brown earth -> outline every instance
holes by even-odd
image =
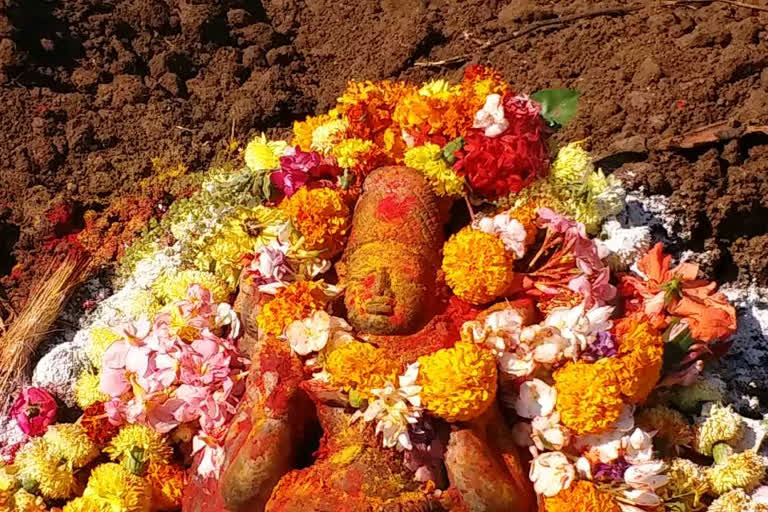
[[[583,19],[529,33],[484,51],[481,46],[541,20],[615,6],[615,2],[515,0],[511,1],[363,0],[348,3],[328,0],[37,0],[4,0],[0,12],[0,270],[7,293],[19,299],[26,288],[17,263],[30,270],[49,238],[65,236],[83,227],[88,210],[102,212],[117,200],[138,192],[157,171],[153,157],[203,170],[231,134],[240,141],[263,129],[283,134],[293,121],[329,108],[348,79],[402,78],[417,81],[438,77],[459,78],[465,63],[425,68],[416,64],[470,53],[471,61],[494,65],[522,93],[548,87],[571,87],[583,92],[577,117],[558,137],[562,140],[588,138],[592,149],[603,157],[610,168],[629,160],[636,171],[631,184],[671,197],[672,207],[692,236],[684,243],[693,250],[711,250],[714,258],[709,270],[729,278],[753,277],[768,285],[768,137],[759,134],[689,150],[655,151],[666,138],[724,119],[768,126],[768,12],[715,3],[636,2],[641,9],[627,14]],[[103,230],[132,217],[132,213],[110,214],[102,223]],[[767,7],[768,0],[749,0]]]

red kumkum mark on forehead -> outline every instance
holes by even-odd
[[[397,220],[401,220],[409,216],[412,209],[417,206],[418,202],[416,197],[412,195],[407,195],[400,197],[393,194],[385,197],[380,200],[377,206],[376,214],[377,218],[386,222],[393,222]]]

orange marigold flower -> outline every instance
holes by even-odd
[[[332,115],[326,114],[322,114],[317,116],[309,116],[303,121],[294,121],[293,128],[293,135],[292,144],[295,146],[299,146],[302,151],[311,151],[312,149],[313,133],[315,129],[333,119]]]
[[[446,281],[456,296],[472,304],[481,304],[489,302],[507,293],[514,279],[513,264],[514,256],[506,250],[502,241],[498,236],[480,231],[468,226],[451,237],[445,245],[442,266]]]
[[[620,508],[614,499],[609,494],[601,492],[597,489],[593,483],[585,480],[574,481],[568,488],[563,490],[553,497],[545,498],[545,508],[546,512],[620,512]]]
[[[78,421],[88,437],[94,442],[100,445],[106,444],[109,441],[119,432],[120,427],[112,424],[109,420],[105,411],[103,402],[98,402],[85,409],[83,414]]]
[[[396,383],[399,366],[394,360],[389,359],[381,349],[370,344],[357,341],[351,341],[334,350],[328,355],[324,368],[330,375],[332,383],[341,387],[348,391],[354,390],[363,398],[372,398],[371,390],[381,388],[388,382]]]
[[[420,89],[403,97],[395,109],[393,116],[394,122],[413,139],[414,145],[420,145],[428,141],[442,146],[451,140],[465,133],[472,125],[474,118],[475,111],[471,110],[462,98],[461,88],[457,86],[451,86],[441,79],[427,84]]]
[[[647,321],[643,321],[640,316],[635,315],[621,319],[616,323],[615,330],[618,347],[618,357],[610,359],[612,368],[617,378],[621,392],[628,403],[637,404],[644,402],[650,394],[660,378],[663,361],[664,343],[660,334]]]
[[[327,188],[319,188],[309,189],[303,186],[297,192],[283,200],[280,207],[287,215],[296,229],[304,238],[304,249],[321,251],[320,255],[324,258],[330,259],[341,252],[345,243],[351,220],[351,212],[338,190]]]
[[[618,380],[611,367],[610,357],[592,364],[584,362],[569,362],[553,373],[557,399],[556,406],[563,424],[578,434],[596,434],[606,431],[619,417],[624,406]]]
[[[507,93],[511,91],[510,85],[502,79],[501,75],[497,70],[481,65],[471,65],[465,71],[461,86],[469,109],[474,112],[480,109],[484,104],[488,95],[493,94],[498,94],[503,97]]]
[[[264,306],[257,317],[257,323],[260,330],[267,334],[280,335],[291,321],[303,319],[308,316],[314,311],[323,310],[328,303],[329,297],[325,294],[322,282],[308,281],[298,281],[279,290],[274,298]]]
[[[150,463],[147,468],[144,477],[149,484],[152,490],[152,501],[154,509],[163,511],[178,510],[181,506],[182,496],[183,490],[186,485],[186,471],[181,467],[174,464],[154,463]]]

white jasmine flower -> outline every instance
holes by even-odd
[[[299,355],[307,355],[313,352],[318,352],[324,348],[335,331],[340,330],[348,331],[352,328],[342,319],[337,317],[333,317],[324,311],[316,311],[308,318],[294,321],[286,327],[285,335],[292,349]]]
[[[526,232],[524,226],[517,220],[511,217],[508,211],[489,217],[481,217],[476,219],[473,223],[473,227],[481,231],[499,236],[507,250],[515,254],[516,258],[519,259],[523,257],[525,253],[525,246]]]
[[[462,340],[483,344],[491,349],[497,356],[501,356],[505,350],[517,346],[522,323],[522,319],[519,313],[513,308],[506,308],[489,314],[481,321],[467,321],[462,326]]]
[[[487,137],[497,137],[507,129],[509,125],[506,119],[502,102],[502,97],[498,94],[491,94],[486,97],[486,101],[483,107],[475,114],[473,128],[484,129],[484,132]]]
[[[388,383],[384,388],[372,390],[372,394],[376,397],[368,406],[362,416],[365,422],[377,420],[375,434],[382,433],[383,445],[388,448],[395,447],[399,450],[412,450],[412,444],[408,432],[408,425],[419,422],[421,412],[420,405],[420,396],[421,386],[415,385],[418,374],[419,363],[413,363],[408,368],[405,374],[399,377],[400,388]],[[356,413],[353,417],[353,420],[360,416]]]
[[[533,482],[535,491],[539,494],[549,497],[554,496],[564,489],[568,488],[575,478],[576,472],[574,467],[562,452],[556,451],[554,452],[546,452],[539,455],[532,460],[529,476],[530,480]]]
[[[516,412],[522,417],[527,418],[533,418],[539,416],[547,416],[554,411],[557,395],[554,387],[550,386],[540,379],[533,379],[523,383],[520,388],[517,400],[515,403]]]
[[[591,463],[587,458],[582,456],[583,457],[579,457],[575,465],[577,473],[580,479],[584,479],[591,480],[592,476]]]

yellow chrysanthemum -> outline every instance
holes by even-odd
[[[325,155],[332,154],[336,147],[344,143],[349,125],[347,118],[331,118],[330,120],[315,128],[312,133],[312,138],[311,149],[319,152]],[[358,139],[349,139],[352,140],[360,140]]]
[[[214,234],[204,241],[196,257],[195,266],[201,271],[211,271],[232,290],[236,288],[242,267],[242,256],[252,253],[259,247],[277,239],[278,235],[283,231],[288,220],[280,209],[258,205],[253,207],[238,208],[235,214],[222,221]]]
[[[370,152],[373,148],[373,142],[368,140],[356,139],[347,139],[341,141],[330,150],[330,154],[337,160],[338,165],[342,168],[346,168],[350,169],[355,167],[361,163],[362,156]]]
[[[737,440],[741,438],[744,428],[744,420],[729,406],[724,406],[717,404],[713,404],[709,414],[702,422],[695,426],[695,439],[694,448],[700,453],[704,455],[712,455],[712,449],[715,444],[721,442],[729,443]]]
[[[405,154],[404,164],[418,170],[422,173],[431,186],[434,192],[439,196],[460,197],[465,192],[465,182],[464,178],[456,174],[441,156],[442,150],[439,145],[429,143],[409,149]]]
[[[433,414],[448,421],[467,421],[477,417],[487,410],[495,398],[497,389],[497,370],[495,357],[488,351],[473,343],[459,342],[452,348],[439,350],[429,355],[420,357],[418,361],[420,365],[417,383],[422,386],[421,397],[423,406]]]
[[[67,460],[73,467],[78,468],[84,467],[98,457],[100,452],[98,447],[87,435],[81,426],[77,424],[60,423],[49,427],[43,437],[48,446],[48,451],[53,455]]]
[[[185,300],[187,299],[189,286],[195,284],[199,285],[212,293],[214,301],[219,302],[223,302],[227,301],[232,290],[228,287],[226,283],[209,272],[194,270],[183,270],[176,272],[165,272],[153,283],[152,288],[155,297],[164,304]]]
[[[280,207],[286,214],[295,228],[304,238],[303,247],[308,250],[321,251],[322,256],[329,259],[337,255],[342,251],[350,225],[351,215],[350,209],[343,200],[339,191],[331,188],[320,188],[310,189],[302,187],[290,197],[283,200]]]
[[[755,503],[750,496],[741,489],[734,489],[714,500],[707,509],[707,512],[764,512],[766,508]]]
[[[560,414],[562,423],[579,435],[596,434],[606,431],[619,417],[624,406],[618,381],[615,374],[610,367],[609,357],[594,364],[582,362],[569,362],[553,373],[553,377],[557,394],[557,409]]]
[[[553,497],[544,498],[545,512],[620,512],[620,508],[616,502],[609,494],[601,492],[597,489],[593,483],[585,480],[579,480],[574,482],[567,488],[561,491]]]
[[[458,85],[453,85],[443,79],[436,79],[438,80],[433,80],[425,84],[419,89],[418,94],[425,97],[443,100],[449,100],[453,99],[461,94],[461,89]]]
[[[660,334],[647,321],[642,321],[637,317],[631,316],[618,321],[616,328],[618,351],[618,357],[609,359],[625,401],[634,404],[638,404],[644,402],[650,394],[660,378],[663,359],[664,343]]]
[[[19,489],[14,495],[14,499],[15,505],[14,512],[47,512],[48,509],[42,497],[30,493],[23,489]]]
[[[706,504],[702,502],[702,498],[711,490],[705,474],[704,468],[687,459],[675,458],[669,462],[666,473],[668,480],[667,484],[658,491],[659,496],[666,501],[682,501],[690,512],[695,512],[706,509]]]
[[[707,473],[712,490],[715,495],[721,495],[735,489],[742,489],[748,493],[756,488],[764,477],[766,472],[766,459],[752,450],[747,451],[731,455],[723,463],[717,463],[709,469]]]
[[[90,338],[90,343],[87,348],[87,356],[93,366],[99,369],[102,367],[102,359],[105,352],[113,343],[121,338],[121,336],[108,328],[103,326],[96,326],[91,328],[89,332]]]
[[[312,149],[313,135],[314,130],[320,126],[332,120],[332,116],[328,114],[322,114],[317,116],[309,116],[303,121],[294,121],[293,128],[293,134],[292,145],[297,146],[304,151],[309,151]]]
[[[275,141],[269,141],[264,134],[251,140],[247,145],[244,154],[244,158],[247,166],[253,170],[265,170],[278,169],[280,166],[280,158],[287,147],[287,143],[281,140]]]
[[[108,463],[97,466],[91,473],[83,498],[107,503],[112,511],[129,512],[149,512],[151,508],[151,490],[148,484],[144,479],[133,474],[118,464],[112,463]]]
[[[690,447],[693,440],[693,430],[687,419],[679,411],[663,406],[656,406],[642,410],[636,415],[635,422],[637,426],[648,432],[655,431],[654,441],[661,444],[664,448],[677,452],[680,447]]]
[[[388,382],[395,382],[398,371],[398,366],[396,362],[388,358],[385,352],[370,344],[357,341],[351,341],[332,351],[327,357],[324,369],[330,374],[331,382],[341,387],[347,391],[356,391],[362,398],[367,399],[372,397],[371,390],[382,388]]]
[[[148,290],[141,290],[137,289],[131,291],[126,300],[121,305],[120,311],[128,318],[142,318],[146,317],[151,318],[161,309],[161,303],[156,299],[154,294]]]
[[[110,396],[100,390],[100,376],[87,371],[81,373],[76,382],[74,388],[74,394],[77,405],[83,410],[95,403],[108,401]]]
[[[116,512],[114,508],[107,502],[94,497],[78,497],[64,505],[62,512]]]
[[[111,440],[108,446],[103,450],[113,461],[117,461],[127,467],[132,468],[134,464],[160,463],[167,463],[173,452],[162,434],[161,434],[146,425],[125,425]]]
[[[505,249],[503,242],[498,236],[480,231],[468,226],[451,237],[444,246],[442,268],[446,275],[446,282],[458,297],[473,304],[482,304],[490,302],[508,292],[514,278],[513,263],[515,257]]]
[[[595,171],[594,164],[590,155],[583,147],[583,141],[576,141],[568,144],[560,149],[555,159],[551,165],[549,178],[553,185],[559,188],[583,189],[588,176]]]
[[[27,490],[34,489],[46,498],[55,499],[63,499],[71,497],[76,491],[77,486],[72,467],[67,461],[51,453],[47,443],[41,438],[35,438],[22,447],[16,456],[15,463],[18,468],[17,476]]]
[[[183,490],[185,486],[186,474],[184,469],[178,466],[170,464],[162,464],[150,463],[144,477],[149,484],[152,490],[152,501],[154,509],[162,511],[177,510],[181,508]]]
[[[321,282],[309,281],[297,281],[279,290],[274,298],[264,306],[257,317],[257,323],[260,330],[265,334],[280,335],[292,321],[306,318],[314,311],[325,309],[329,299]]]

